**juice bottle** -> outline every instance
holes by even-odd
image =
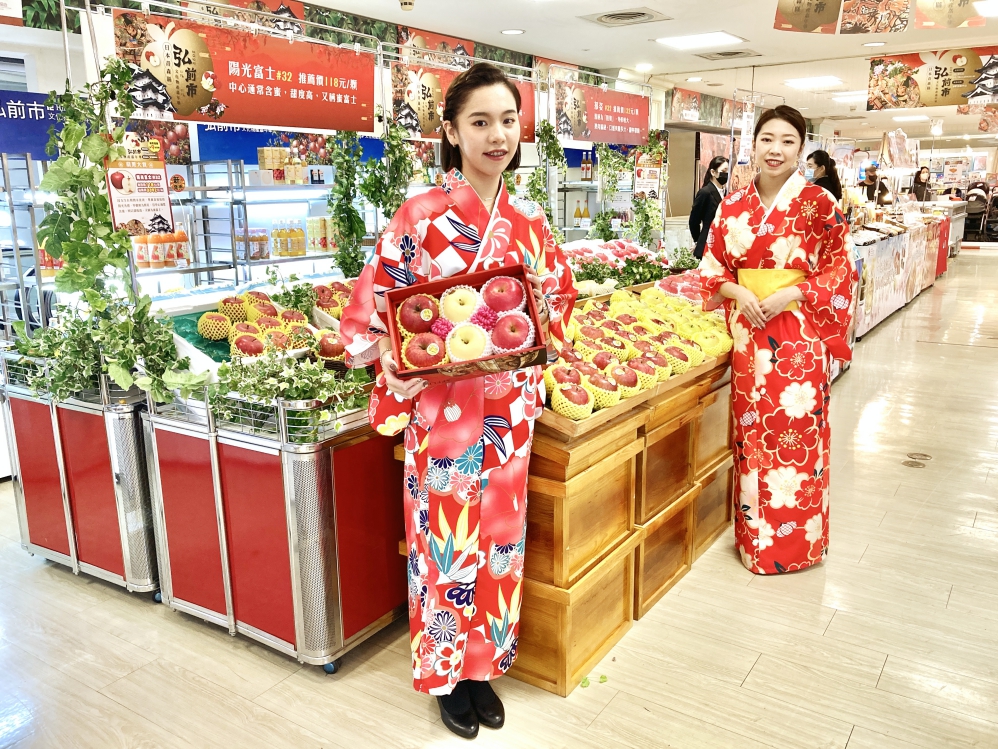
[[[149,235],[140,235],[132,238],[133,246],[135,253],[135,265],[137,269],[147,269],[150,267],[149,252]]]
[[[283,250],[284,232],[282,223],[277,223],[275,227],[272,230],[273,254],[276,257],[283,256]]]
[[[190,264],[191,259],[190,242],[189,238],[184,229],[180,228],[175,232],[177,263],[178,266],[185,267]]]
[[[295,254],[298,256],[306,256],[306,235],[301,221],[295,221],[295,232],[296,250]]]
[[[176,266],[177,260],[177,243],[175,233],[166,233],[164,236],[164,267],[172,267]]]
[[[157,269],[161,269],[165,267],[165,253],[167,241],[167,234],[162,232],[150,236],[149,249],[149,258],[150,268]]]
[[[580,201],[577,200],[576,208],[574,214],[574,227],[579,228],[581,224],[582,212],[580,206]]]

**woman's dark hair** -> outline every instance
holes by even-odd
[[[762,115],[756,124],[754,132],[753,142],[758,139],[760,133],[764,125],[773,120],[781,120],[786,122],[792,126],[798,133],[802,146],[806,138],[806,122],[804,118],[798,110],[787,105],[780,105],[772,109],[766,110]]]
[[[708,186],[711,182],[711,172],[720,169],[724,164],[728,163],[728,158],[724,156],[719,155],[712,158],[712,159],[709,163],[707,173],[705,176],[702,187]]]
[[[513,96],[518,113],[521,108],[521,99],[520,92],[510,79],[497,67],[488,63],[477,63],[456,77],[451,83],[446,92],[442,120],[455,123],[458,115],[473,92],[479,89],[496,85],[505,85]],[[444,133],[441,142],[441,162],[443,170],[462,169],[462,158],[459,147],[451,144]],[[521,165],[521,148],[518,142],[516,151],[505,171],[513,171]]]
[[[808,155],[808,160],[813,161],[815,165],[824,168],[826,177],[830,180],[833,185],[834,189],[830,190],[833,195],[840,196],[842,193],[841,185],[835,162],[825,150],[817,150]]]

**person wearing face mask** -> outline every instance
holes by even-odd
[[[919,171],[915,173],[913,182],[911,192],[919,202],[924,202],[927,198],[927,194],[929,187],[929,168],[923,166]]]
[[[887,205],[894,202],[894,198],[887,185],[878,175],[878,168],[876,164],[872,163],[865,168],[865,179],[859,183],[861,187],[865,192],[867,201],[872,202],[876,201],[877,206]]]
[[[836,168],[836,163],[825,150],[816,150],[808,156],[805,173],[805,177],[814,184],[827,190],[835,197],[836,201],[842,201],[842,188]]]
[[[724,186],[727,182],[729,174],[728,159],[722,156],[715,156],[710,162],[707,174],[702,187],[696,195],[689,219],[689,226],[691,234],[696,240],[696,246],[694,252],[697,259],[702,259],[709,229],[724,194]]]
[[[807,130],[803,116],[794,108],[782,105],[762,114],[754,130],[753,159],[759,173],[754,182],[725,198],[713,223],[699,269],[705,310],[724,305],[733,342],[731,367],[737,500],[735,504],[735,542],[743,565],[755,574],[773,574],[800,570],[821,562],[828,551],[830,436],[828,413],[831,359],[846,361],[853,355],[847,341],[856,276],[847,222],[831,193],[807,181],[797,168]]]

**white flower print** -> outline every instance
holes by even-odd
[[[775,530],[770,523],[762,519],[754,519],[747,522],[748,527],[758,532],[758,538],[753,541],[753,545],[757,546],[760,551],[773,545],[773,537],[775,534]]]
[[[720,277],[724,275],[724,269],[713,253],[705,253],[699,265],[699,270],[701,274],[711,277]]]
[[[800,473],[793,467],[783,466],[768,471],[764,478],[766,484],[770,491],[771,497],[769,504],[772,509],[780,509],[784,507],[793,508],[797,506],[797,499],[796,494],[808,474]]]
[[[737,217],[729,217],[725,220],[726,236],[726,249],[733,258],[739,258],[743,256],[755,240],[755,233],[750,225],[751,215],[746,210]]]
[[[776,238],[770,250],[774,256],[775,268],[783,268],[791,265],[792,261],[796,259],[804,259],[805,255],[802,245],[801,236],[794,234]]]
[[[773,370],[773,366],[772,362],[773,354],[772,350],[765,348],[761,348],[756,351],[755,362],[755,381],[756,387],[764,385],[766,381],[766,376],[770,374]]]
[[[814,386],[808,382],[799,383],[793,382],[788,385],[780,395],[780,405],[791,418],[803,418],[813,411],[817,404],[817,392]]]
[[[749,508],[743,511],[752,518],[758,517],[759,501],[758,478],[758,471],[754,470],[740,475],[739,480],[739,506]]]
[[[731,323],[730,330],[733,341],[733,347],[736,352],[743,353],[746,351],[750,337],[750,333],[747,327],[741,324],[738,319],[733,319]]]
[[[807,520],[805,524],[805,537],[808,542],[812,544],[821,540],[823,533],[823,519],[821,514],[816,514]]]
[[[751,554],[747,553],[742,545],[739,545],[738,548],[742,563],[747,569],[752,570],[755,565],[755,562]]]

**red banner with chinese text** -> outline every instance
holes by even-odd
[[[998,96],[998,46],[942,50],[885,56],[871,59],[867,109],[871,111],[932,106],[960,105],[975,102],[990,103],[990,97]]]
[[[649,98],[641,95],[621,92],[583,84],[557,81],[555,85],[556,107],[556,128],[559,136],[576,140],[633,145],[642,145],[648,142],[649,116]]]
[[[117,9],[113,10],[116,56],[134,65],[130,92],[138,107],[135,116],[148,119],[178,119],[233,124],[323,130],[350,130],[374,132],[374,55],[299,40],[292,43],[287,39],[152,15],[148,16]]]

